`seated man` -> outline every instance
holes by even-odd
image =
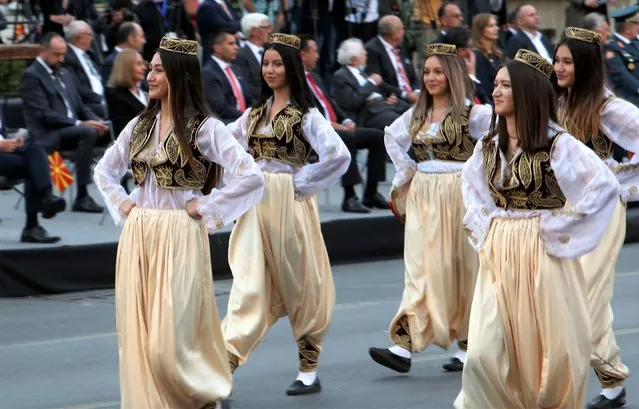
[[[338,105],[344,109],[349,116],[358,118],[358,122],[364,126],[383,130],[387,126],[391,124],[409,108],[410,104],[398,98],[393,93],[393,88],[382,82],[382,77],[378,74],[367,75],[364,69],[367,60],[366,51],[362,42],[355,37],[344,41],[339,47],[337,53],[337,58],[342,67],[336,71],[333,77],[333,94]]]
[[[302,35],[300,51],[302,62],[306,71],[306,80],[315,99],[316,106],[333,127],[345,143],[351,154],[351,162],[349,168],[342,178],[342,183],[344,190],[343,211],[357,213],[370,213],[370,208],[389,209],[389,202],[377,191],[379,182],[384,181],[386,177],[386,152],[384,142],[384,132],[379,129],[356,127],[356,123],[345,114],[332,100],[324,88],[319,75],[311,71],[316,68],[319,55],[315,41],[309,35]],[[362,182],[357,163],[357,149],[368,149],[369,153],[367,164],[368,175],[362,203],[360,203],[354,190],[354,186]]]
[[[64,200],[52,195],[52,188],[48,157],[43,147],[37,143],[25,143],[23,138],[10,139],[4,124],[0,109],[0,175],[10,179],[25,179],[25,197],[26,223],[21,236],[21,242],[28,243],[55,243],[61,239],[51,235],[38,223],[38,212],[42,212],[42,216],[47,219],[54,216],[65,209],[66,204]]]
[[[112,52],[105,58],[102,69],[101,76],[105,85],[109,80],[115,59],[120,51],[124,49],[133,49],[141,53],[146,42],[144,32],[139,24],[132,22],[124,22],[119,27],[117,31],[116,38],[117,43]]]
[[[212,44],[213,54],[205,64],[202,73],[203,84],[208,104],[225,124],[232,122],[239,118],[248,106],[252,104],[249,85],[246,80],[248,75],[239,67],[231,64],[236,58],[239,48],[234,34],[228,32],[220,31],[213,37]]]
[[[76,179],[78,187],[78,194],[72,208],[74,212],[102,213],[103,209],[88,194],[87,186],[91,181],[92,150],[99,136],[105,136],[110,128],[87,107],[83,106],[71,74],[61,67],[67,50],[67,44],[62,37],[54,33],[48,33],[40,39],[41,52],[32,65],[25,70],[20,85],[20,93],[23,99],[26,126],[29,132],[30,137],[42,144],[48,152],[75,149]]]

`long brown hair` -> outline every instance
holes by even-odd
[[[559,86],[557,79],[553,77],[553,84],[559,100],[559,117],[562,125],[572,135],[583,141],[600,132],[601,109],[604,102],[603,94],[605,89],[604,76],[604,67],[601,45],[563,37],[558,44],[556,49],[563,45],[567,47],[572,55],[574,70],[574,82],[570,90]],[[556,51],[554,57],[556,61]]]
[[[451,105],[452,106],[451,115],[455,118],[460,117],[466,113],[466,98],[472,101],[474,93],[473,85],[460,58],[456,55],[443,55],[437,54],[428,57],[425,61],[422,71],[421,91],[417,101],[411,118],[421,124],[425,121],[428,112],[433,106],[433,96],[428,92],[423,79],[426,62],[430,58],[436,58],[440,61],[445,75],[448,81]]]
[[[472,21],[472,37],[474,46],[485,55],[491,53],[497,55],[500,59],[503,57],[503,53],[497,45],[497,41],[494,42],[488,47],[484,40],[483,33],[484,29],[489,25],[491,19],[498,21],[497,17],[492,14],[486,13],[480,13],[475,16]],[[487,49],[489,50],[487,54]]]
[[[158,51],[168,84],[170,105],[174,132],[181,150],[186,156],[189,164],[195,167],[195,158],[190,143],[190,136],[187,131],[187,120],[196,116],[208,116],[212,114],[205,101],[199,63],[197,56],[159,49]],[[161,110],[161,100],[150,100],[148,106],[140,115],[140,119],[153,119]],[[220,165],[213,163],[213,168],[205,185],[216,187],[222,179],[222,169]]]
[[[512,93],[515,121],[521,150],[526,153],[533,153],[550,147],[550,141],[548,135],[548,129],[550,121],[557,122],[557,118],[555,106],[555,94],[551,83],[547,77],[536,69],[517,61],[509,61],[504,67],[509,72]],[[504,152],[508,151],[509,137],[505,118],[500,116],[497,124],[497,116],[493,113],[490,135],[496,130],[499,136],[499,148]]]

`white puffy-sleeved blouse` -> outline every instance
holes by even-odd
[[[412,142],[409,130],[414,109],[413,106],[390,125],[385,128],[385,145],[388,153],[396,169],[395,176],[392,183],[395,188],[399,188],[412,180],[415,172],[430,173],[445,173],[458,172],[462,170],[464,162],[457,161],[427,160],[418,163],[409,156],[409,152]],[[471,138],[478,140],[489,130],[492,113],[492,109],[484,105],[473,105],[470,113],[468,129]],[[441,122],[429,124],[418,132],[416,138],[420,140],[434,139],[438,137]]]
[[[319,157],[319,162],[302,166],[295,166],[273,159],[259,158],[255,161],[263,172],[292,174],[296,197],[301,198],[310,196],[327,188],[338,181],[346,171],[351,160],[351,156],[346,146],[330,124],[321,114],[317,108],[312,108],[303,116],[302,129],[304,136]],[[253,108],[249,108],[234,122],[227,125],[228,130],[238,140],[245,150],[248,150],[248,120],[250,113]],[[266,121],[262,121],[258,132],[263,135],[272,135],[271,125]],[[269,112],[273,100],[268,100],[265,112]]]
[[[619,185],[613,174],[594,152],[554,123],[549,126],[548,138],[558,135],[550,152],[550,163],[560,189],[570,205],[560,209],[522,210],[507,210],[497,206],[491,194],[486,175],[482,142],[476,144],[473,154],[464,166],[462,173],[462,194],[467,211],[464,222],[471,244],[479,253],[494,218],[524,218],[539,217],[541,236],[548,254],[561,258],[575,258],[591,252],[597,246],[610,222],[619,197]],[[512,174],[511,168],[514,161],[522,152],[518,152],[510,163],[506,162],[505,156],[498,148],[500,161],[494,180],[503,180],[495,186],[500,190],[507,182],[507,176]],[[497,144],[497,137],[494,137],[491,143]]]
[[[222,122],[213,118],[206,119],[199,130],[197,140],[201,152],[209,161],[219,164],[224,170],[226,183],[224,187],[212,190],[207,196],[198,190],[174,189],[166,189],[158,187],[152,170],[148,171],[145,181],[128,195],[120,183],[130,164],[130,148],[131,134],[138,120],[137,116],[128,123],[115,142],[106,152],[95,168],[94,173],[94,181],[105,199],[106,205],[116,225],[123,225],[126,217],[120,210],[122,203],[129,199],[139,208],[154,209],[183,209],[190,200],[195,199],[198,212],[202,217],[210,233],[214,233],[238,218],[261,200],[264,187],[264,178],[253,159],[231,135]],[[141,153],[143,159],[150,166],[151,161],[164,154],[159,139],[159,125],[155,125],[151,139]],[[159,124],[160,113],[155,123]]]

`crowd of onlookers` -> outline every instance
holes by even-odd
[[[388,209],[388,202],[378,191],[379,182],[384,181],[387,158],[383,143],[384,129],[414,104],[420,91],[424,41],[454,44],[476,86],[475,103],[491,104],[493,81],[500,65],[520,48],[531,49],[552,62],[554,52],[551,40],[540,32],[540,16],[533,5],[524,5],[511,10],[505,0],[414,1],[411,22],[401,18],[400,3],[394,0],[343,0],[298,2],[291,0],[110,0],[105,10],[99,14],[92,0],[27,0],[42,16],[38,32],[41,52],[22,76],[20,88],[25,123],[30,140],[39,142],[48,152],[61,151],[75,164],[77,193],[72,210],[98,213],[104,210],[88,194],[87,187],[97,149],[106,147],[133,117],[143,110],[148,103],[145,77],[148,64],[164,35],[196,39],[201,43],[202,79],[210,108],[225,124],[235,120],[260,97],[261,53],[272,31],[293,32],[301,36],[301,56],[308,84],[315,97],[317,107],[331,123],[351,151],[353,162],[342,179],[344,193],[342,211],[366,214],[372,208]],[[633,102],[639,103],[639,72],[608,53],[610,87]],[[607,10],[597,2],[586,1],[580,6],[570,3],[566,12],[567,22],[602,32],[608,44]],[[616,16],[617,30],[611,43],[628,44],[624,51],[639,54],[639,18],[629,10]],[[357,150],[368,150],[365,178],[361,174],[363,167],[358,161]],[[364,183],[361,200],[356,193],[355,186]],[[0,115],[0,135],[7,137]],[[415,21],[423,23],[421,33],[415,30]]]

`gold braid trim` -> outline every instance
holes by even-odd
[[[198,48],[198,43],[195,41],[175,38],[171,38],[163,37],[160,43],[159,48],[166,51],[177,53],[190,55],[197,56]]]
[[[468,347],[468,341],[466,340],[462,340],[464,341],[458,341],[457,343],[458,347],[461,351],[466,352]]]
[[[409,351],[409,352],[413,352],[412,347],[412,342],[409,328],[409,324],[406,316],[402,316],[398,321],[393,329],[391,336],[392,341],[397,345]]]
[[[227,358],[229,362],[229,366],[232,374],[236,370],[239,365],[239,358],[231,352],[227,351]]]
[[[527,65],[541,73],[548,78],[550,78],[553,72],[553,65],[551,64],[544,58],[538,54],[528,50],[520,49],[516,54],[514,61]]]
[[[284,45],[295,48],[295,49],[299,50],[301,45],[301,40],[298,36],[280,33],[273,33],[269,35],[269,43],[275,43]]]
[[[320,352],[320,347],[309,341],[307,337],[301,337],[297,342],[298,346],[299,362],[299,369],[301,373],[316,372],[318,365],[318,360]]]
[[[597,45],[600,44],[601,35],[593,31],[575,27],[567,27],[565,30],[565,34],[567,38],[569,38],[588,43]]]
[[[594,369],[594,371],[600,383],[603,388],[614,388],[623,384],[625,380],[623,379],[619,379],[606,375],[598,369]]]
[[[426,57],[433,55],[450,55],[455,56],[457,55],[456,50],[456,46],[451,44],[435,43],[431,44],[427,44],[425,47],[425,53]]]

